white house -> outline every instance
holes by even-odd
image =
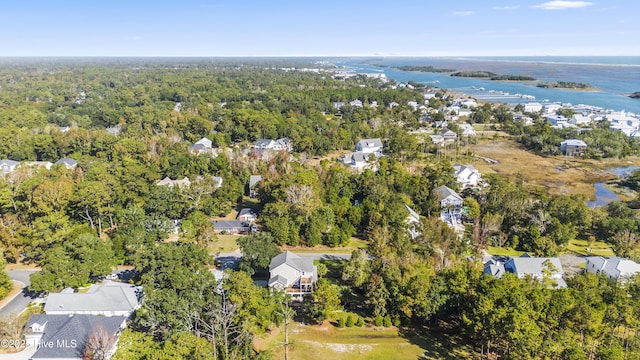
[[[44,307],[44,310],[47,315],[67,315],[80,314],[108,316],[124,316],[128,318],[133,312],[141,306],[142,288],[134,285],[123,283],[108,281],[101,285],[93,285],[87,293],[53,293],[49,294]]]
[[[4,159],[0,160],[0,169],[4,175],[12,172],[16,170],[16,169],[20,163],[17,161],[7,159]]]
[[[283,150],[288,152],[292,151],[291,141],[287,138],[276,139],[278,140],[268,139],[257,139],[254,145],[254,148],[260,150],[268,150],[279,151]]]
[[[244,221],[249,222],[253,222],[257,220],[257,214],[253,209],[249,208],[242,208],[238,214],[236,220]]]
[[[530,113],[536,113],[540,112],[543,108],[542,104],[535,102],[530,103],[524,104],[523,108],[523,112]]]
[[[363,154],[382,153],[383,145],[381,139],[377,138],[371,139],[363,139],[359,141],[356,145],[355,151],[365,153]]]
[[[181,188],[187,188],[191,186],[191,181],[186,177],[182,178],[184,179],[173,180],[168,177],[163,178],[163,179],[156,183],[157,186],[177,186]]]
[[[191,146],[189,149],[190,152],[195,155],[203,153],[213,153],[213,142],[209,139],[205,137],[203,137]]]
[[[456,177],[456,181],[462,185],[462,188],[473,187],[477,186],[481,180],[481,176],[480,172],[471,165],[463,165],[455,164],[454,167],[454,176]]]
[[[438,199],[442,208],[461,208],[463,204],[463,200],[461,196],[456,192],[450,188],[443,185],[433,190]]]
[[[597,274],[604,274],[612,279],[626,279],[640,273],[640,264],[628,259],[616,257],[611,257],[606,259],[600,256],[586,257],[586,271]]]
[[[313,258],[303,258],[289,251],[286,251],[274,257],[271,261],[269,270],[270,274],[270,278],[268,282],[269,287],[283,290],[294,297],[299,299],[304,295],[312,292],[313,288],[313,284],[317,281],[317,268],[313,263]]]
[[[353,168],[357,170],[362,170],[366,168],[371,168],[369,169],[375,170],[375,165],[370,162],[372,156],[379,159],[379,154],[370,154],[359,151],[353,152],[346,154],[339,159],[340,162]]]

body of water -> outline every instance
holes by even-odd
[[[472,57],[465,58],[387,58],[353,59],[338,63],[360,72],[384,72],[387,77],[399,82],[414,81],[464,93],[481,100],[513,104],[533,102],[555,102],[590,105],[618,111],[627,111],[640,114],[640,99],[630,99],[627,95],[640,90],[640,57]],[[431,66],[438,68],[450,68],[458,70],[473,70],[488,71],[503,75],[510,74],[531,76],[543,82],[563,81],[585,83],[595,87],[599,91],[582,91],[539,88],[535,86],[536,82],[509,82],[453,77],[446,73],[409,72],[391,68],[404,65]],[[522,98],[515,94],[532,96],[536,99]]]
[[[595,200],[587,203],[587,207],[594,208],[600,206],[605,206],[611,202],[620,200],[619,196],[612,191],[606,187],[606,183],[603,182],[594,184],[595,190]],[[625,167],[619,167],[607,171],[623,178],[630,175],[634,172],[640,169],[640,166],[629,166]]]

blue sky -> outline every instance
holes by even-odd
[[[168,1],[162,0],[57,0],[4,1],[0,6],[0,56],[330,56],[361,55],[440,56],[481,55],[495,56],[576,55],[640,55],[640,27],[637,20],[640,13],[640,0],[538,1],[418,0],[372,1],[326,0],[321,1],[265,0],[261,1],[193,0]]]

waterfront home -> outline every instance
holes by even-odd
[[[560,149],[563,155],[570,156],[577,156],[582,155],[586,152],[587,148],[587,144],[583,141],[578,139],[568,139],[563,141],[562,141],[560,145]]]
[[[541,111],[542,111],[543,107],[542,104],[535,102],[531,102],[533,103],[528,103],[523,106],[523,112],[528,113],[537,113]]]
[[[481,180],[481,176],[480,172],[471,165],[463,165],[455,164],[454,167],[454,176],[456,177],[456,181],[461,184],[462,188],[474,187],[478,185]]]
[[[315,266],[312,258],[303,258],[289,251],[285,251],[271,259],[270,268],[269,267],[270,278],[268,282],[268,287],[283,290],[297,300],[301,300],[304,295],[312,292],[314,283],[317,281],[317,267]]]

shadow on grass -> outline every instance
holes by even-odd
[[[475,359],[476,357],[473,351],[473,347],[462,338],[460,334],[434,330],[424,327],[422,328],[403,328],[399,330],[399,334],[410,342],[424,349],[424,354],[418,359],[423,360],[448,359]]]

